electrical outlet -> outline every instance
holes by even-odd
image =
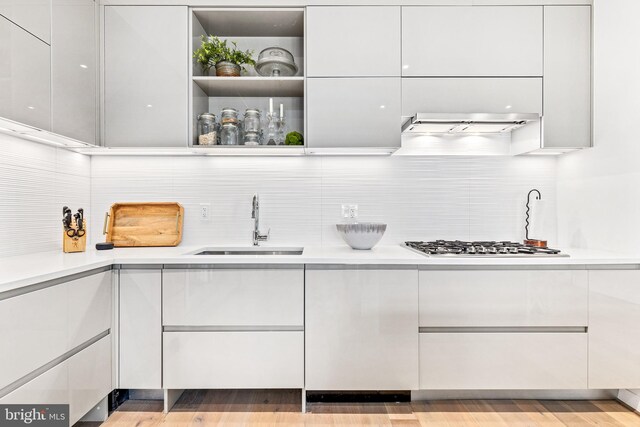
[[[357,219],[358,215],[358,205],[356,204],[344,204],[341,206],[342,210],[342,218],[345,219],[353,220]]]
[[[208,221],[210,218],[210,204],[208,203],[201,203],[200,206],[200,219],[204,221]]]

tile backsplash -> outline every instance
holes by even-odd
[[[409,239],[522,239],[526,196],[530,188],[539,188],[544,198],[533,206],[532,236],[556,241],[556,162],[555,158],[513,157],[157,157],[90,157],[0,134],[3,153],[0,159],[0,257],[61,249],[60,214],[62,206],[85,207],[90,229],[90,246],[101,240],[104,214],[113,203],[131,201],[178,201],[186,208],[183,245],[250,245],[253,223],[251,217],[251,196],[260,193],[262,230],[271,228],[271,245],[328,245],[343,244],[333,225],[341,221],[341,204],[358,204],[360,221],[379,221],[389,224],[382,244],[396,244]],[[200,203],[210,203],[210,220],[199,219]]]
[[[381,221],[389,225],[381,244],[396,244],[409,239],[486,239],[523,240],[526,196],[530,189],[538,188],[543,196],[541,201],[533,203],[531,237],[548,239],[552,244],[556,239],[556,159],[541,157],[223,157],[96,157],[91,158],[91,232],[91,243],[102,240],[102,218],[112,203],[132,201],[178,201],[186,208],[183,245],[231,244],[236,245],[251,245],[251,198],[254,193],[260,193],[262,230],[271,229],[270,245],[326,245],[343,244],[333,225],[341,221],[341,204],[358,204],[360,221]],[[199,203],[210,203],[210,220],[199,219]]]
[[[91,159],[87,156],[6,135],[0,133],[0,246],[0,257],[26,254],[43,251],[62,250],[61,223],[61,215],[62,207],[67,205],[74,210],[82,206],[90,217],[90,199]]]

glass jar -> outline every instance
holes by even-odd
[[[257,132],[246,132],[244,136],[244,145],[249,146],[256,146],[260,144],[260,134]]]
[[[222,109],[220,122],[223,125],[227,123],[237,124],[239,123],[238,114],[238,110],[231,108],[227,107]]]
[[[239,128],[236,123],[227,122],[222,125],[220,133],[220,145],[238,145],[239,141]]]
[[[198,116],[198,145],[213,145],[217,144],[217,129],[216,116],[211,113],[204,113]]]
[[[252,132],[256,133],[260,132],[261,128],[261,114],[260,110],[256,109],[246,109],[244,117],[244,131],[248,133]]]

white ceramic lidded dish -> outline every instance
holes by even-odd
[[[351,223],[349,224],[337,224],[336,227],[345,242],[354,249],[359,250],[370,250],[380,241],[386,231],[387,225],[379,223]]]

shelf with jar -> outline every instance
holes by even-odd
[[[304,8],[192,8],[190,16],[193,57],[191,61],[191,107],[192,125],[191,136],[192,146],[200,148],[247,147],[284,147],[287,134],[292,134],[287,142],[303,147],[305,117],[304,112],[305,77],[304,72]],[[213,120],[215,124],[207,124],[206,120]],[[236,115],[236,120],[227,115]]]
[[[288,146],[304,146],[303,134],[298,130],[302,128],[304,118],[300,115],[301,107],[297,103],[301,102],[301,98],[282,98],[274,100],[274,98],[212,98],[207,111],[198,115],[197,119],[196,140],[193,146],[199,146],[205,148],[211,148],[223,146]],[[267,105],[262,104],[266,101]]]

